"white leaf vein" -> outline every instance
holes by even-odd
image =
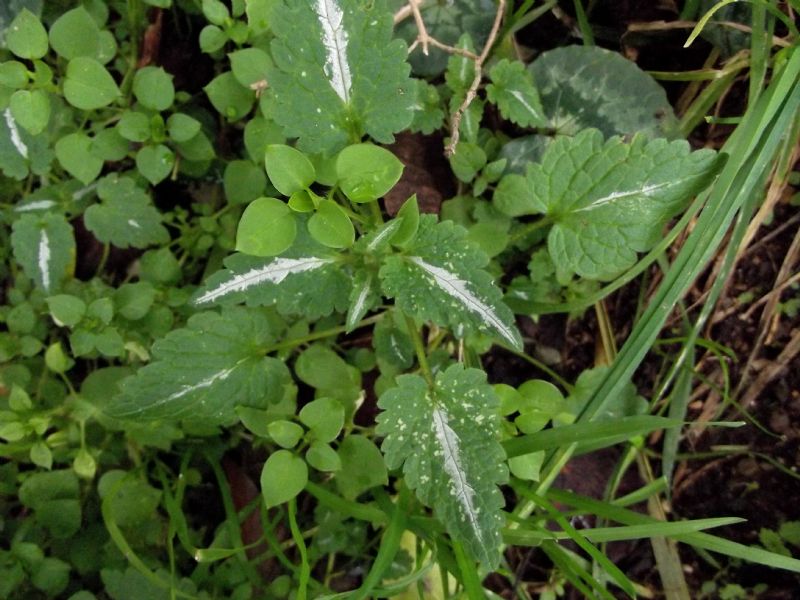
[[[349,102],[352,83],[352,77],[347,55],[348,36],[344,26],[344,14],[336,0],[317,0],[315,10],[322,29],[322,41],[327,54],[324,69],[332,87],[345,104]]]

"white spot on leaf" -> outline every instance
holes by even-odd
[[[350,68],[347,57],[348,36],[344,28],[343,19],[344,15],[336,0],[316,0],[315,10],[322,29],[322,41],[327,54],[324,69],[332,87],[337,94],[345,103],[349,102],[350,90],[352,85]]]
[[[139,223],[132,219],[128,219],[127,222],[130,226],[136,229],[141,229],[141,225]]]
[[[317,269],[332,262],[331,259],[311,257],[297,259],[283,258],[275,259],[266,265],[234,276],[205,293],[195,300],[195,304],[201,304],[213,301],[232,293],[242,291],[263,283],[279,284],[289,275]]]
[[[55,206],[56,202],[52,200],[46,199],[35,201],[14,207],[15,212],[26,212],[40,210],[46,210],[54,206]]]

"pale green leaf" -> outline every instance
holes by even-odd
[[[406,57],[406,44],[400,40],[392,40],[392,16],[382,0],[377,0],[366,7],[358,0],[303,0],[277,3],[273,11],[271,26],[276,38],[272,43],[272,54],[277,68],[270,69],[268,79],[275,102],[274,118],[284,129],[287,137],[297,137],[299,149],[330,154],[343,148],[348,142],[367,134],[381,143],[393,142],[393,134],[407,127],[412,120],[414,95]]]
[[[139,171],[151,184],[156,185],[168,177],[172,171],[174,166],[175,158],[173,151],[164,144],[143,146],[136,154],[136,166]]]
[[[333,200],[323,199],[319,204],[316,211],[310,218],[308,222],[308,231],[314,239],[325,246],[333,248],[344,248],[352,245],[355,238],[355,230],[350,218],[344,211],[340,205]]]
[[[55,145],[55,153],[62,167],[71,175],[86,185],[92,182],[101,172],[103,165],[103,160],[91,155],[91,139],[85,134],[81,132],[75,132],[67,135],[59,139]]]
[[[405,312],[422,319],[453,328],[459,337],[468,332],[479,332],[499,338],[513,347],[520,348],[522,343],[510,309],[502,302],[502,293],[494,284],[491,277],[484,269],[489,259],[467,241],[465,229],[451,222],[436,223],[436,216],[422,214],[416,238],[403,255],[389,256],[379,272],[385,294],[396,299],[397,305]]]
[[[498,106],[503,117],[523,127],[544,127],[548,125],[539,96],[530,73],[521,62],[502,59],[490,70],[490,76],[492,83],[487,86],[487,95],[489,100]]]
[[[598,128],[605,136],[640,134],[650,138],[679,136],[677,119],[662,87],[649,75],[640,69],[636,64],[617,53],[594,46],[572,45],[545,52],[535,60],[530,67],[546,113],[550,118],[550,125],[565,134],[573,134],[585,128]]]
[[[255,93],[239,83],[232,72],[224,72],[216,77],[203,88],[215,109],[230,121],[235,121],[241,119],[251,110],[255,97]]]
[[[6,45],[11,52],[23,59],[41,59],[48,51],[48,38],[47,33],[37,16],[24,7],[14,19],[6,32]]]
[[[696,193],[708,185],[719,165],[716,154],[708,149],[692,152],[685,141],[650,140],[638,135],[630,144],[617,137],[605,141],[598,130],[586,130],[573,137],[558,138],[547,149],[540,164],[529,164],[525,176],[510,174],[503,178],[495,191],[494,205],[509,216],[544,214],[554,223],[548,235],[548,249],[557,267],[564,272],[595,279],[610,279],[635,263],[638,252],[647,251],[657,242],[667,221],[681,211]]]
[[[397,378],[398,386],[385,392],[378,402],[384,412],[378,417],[377,434],[385,436],[382,446],[388,468],[395,469],[402,465],[406,483],[445,525],[450,535],[465,545],[472,557],[491,569],[497,567],[500,557],[503,497],[498,487],[508,479],[504,452],[497,439],[497,399],[483,371],[454,365],[438,375],[432,389],[421,376],[403,374]]]
[[[382,197],[391,190],[400,178],[403,171],[403,164],[392,152],[372,144],[355,144],[347,147],[339,153],[336,162],[336,168],[338,183],[345,195],[353,202],[360,203],[372,201]]]
[[[75,255],[75,244],[72,228],[63,215],[52,213],[26,214],[14,222],[11,242],[15,258],[38,287],[48,294],[58,290],[63,280],[71,274],[74,267]]]
[[[100,31],[96,22],[83,6],[79,6],[73,9],[63,13],[51,26],[49,34],[50,46],[62,57],[69,60],[79,57],[96,57],[99,49],[99,35]]]
[[[271,182],[280,193],[286,196],[290,196],[296,192],[306,189],[315,181],[315,170],[309,159],[301,152],[289,146],[282,144],[271,144],[266,147],[265,156],[265,163],[267,174]]]
[[[45,129],[49,121],[51,110],[49,97],[44,91],[40,90],[28,91],[30,90],[18,90],[11,96],[10,103],[10,108],[13,116],[17,123],[28,131],[31,135],[37,135]]]
[[[105,107],[119,97],[121,93],[115,81],[106,69],[97,61],[88,57],[81,56],[73,59],[68,63],[63,88],[64,96],[71,105],[82,110],[92,110]]]
[[[249,204],[242,215],[237,229],[236,242],[236,250],[252,256],[268,257],[280,254],[292,245],[296,235],[297,227],[293,213],[286,203],[275,198],[258,198]]]
[[[84,221],[86,226],[98,240],[104,243],[111,243],[120,248],[134,247],[143,248],[153,244],[165,244],[169,239],[168,232],[162,223],[162,218],[159,212],[153,205],[148,194],[135,183],[132,178],[113,175],[101,179],[97,189],[98,195],[102,201],[89,207],[84,214]]]
[[[297,496],[304,488],[308,479],[308,469],[304,460],[296,456],[286,449],[277,451],[270,455],[263,467],[260,479],[262,495],[267,508],[271,508],[287,502]]]
[[[153,110],[162,111],[170,107],[174,101],[175,93],[172,78],[164,69],[159,67],[147,66],[137,71],[133,81],[133,91],[138,101],[144,106]]]
[[[193,315],[185,328],[176,329],[154,344],[152,350],[153,362],[139,370],[137,374],[121,382],[121,394],[105,409],[111,417],[130,419],[196,420],[208,425],[233,423],[237,420],[235,406],[264,408],[283,399],[283,387],[291,380],[284,362],[263,355],[262,348],[276,340],[275,328],[263,312],[231,306],[221,313],[205,312]]]

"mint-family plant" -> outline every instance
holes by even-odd
[[[580,312],[632,277],[663,243],[664,233],[722,173],[725,157],[709,149],[691,150],[662,89],[651,77],[617,54],[591,46],[552,49],[526,65],[502,42],[514,13],[502,2],[491,10],[469,3],[452,11],[473,11],[472,28],[456,38],[447,32],[444,7],[390,6],[382,0],[142,0],[45,3],[23,0],[0,10],[0,158],[7,245],[0,374],[4,531],[2,597],[140,598],[149,597],[332,597],[338,565],[361,562],[364,573],[346,597],[388,597],[428,584],[435,563],[450,594],[449,576],[470,597],[483,597],[482,576],[508,570],[504,551],[509,544],[541,546],[566,581],[592,595],[610,597],[609,584],[634,596],[636,587],[594,544],[611,538],[577,531],[562,512],[564,505],[618,523],[617,540],[641,529],[740,557],[748,549],[697,531],[735,519],[667,523],[550,488],[569,455],[629,441],[682,421],[648,414],[656,405],[639,396],[627,373],[599,406],[594,396],[608,380],[609,366],[587,370],[574,385],[558,377],[492,381],[484,357],[498,352],[532,359],[518,320],[549,312]],[[439,132],[459,192],[433,213],[423,211],[415,193],[391,210],[384,200],[404,176],[404,163],[390,150],[397,134]],[[167,19],[173,35],[196,39],[210,78],[198,90],[194,63],[172,72],[155,58],[170,46]],[[257,488],[244,498],[241,468],[232,464],[236,452],[258,456]],[[218,518],[190,513],[189,502],[221,494]],[[747,558],[798,570],[798,561],[756,550]],[[394,26],[404,12],[416,25],[408,42]],[[789,56],[778,83],[797,78],[797,55]],[[582,555],[557,544],[564,536],[575,540]],[[651,483],[641,498],[662,491]]]

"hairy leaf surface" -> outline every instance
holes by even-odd
[[[539,96],[530,73],[520,61],[513,62],[503,59],[494,66],[490,72],[492,83],[487,86],[487,95],[490,101],[498,106],[503,117],[523,127],[545,127],[547,122]]]
[[[300,0],[295,2],[281,2],[274,8],[272,28],[276,35],[271,47],[276,67],[270,70],[268,78],[275,101],[274,119],[283,127],[287,137],[299,137],[298,146],[302,151],[333,154],[354,139],[367,134],[379,142],[391,143],[394,133],[406,128],[412,120],[415,89],[412,81],[408,76],[410,68],[406,60],[406,44],[401,40],[392,40],[392,17],[382,0],[367,4],[357,0]]]
[[[521,348],[521,339],[510,310],[503,302],[500,290],[493,284],[491,276],[483,269],[489,261],[484,253],[471,245],[466,238],[466,230],[451,222],[436,223],[436,216],[422,215],[416,238],[405,254],[388,257],[380,271],[384,292],[395,299],[400,309],[414,316],[453,328],[458,336],[468,332],[480,332],[499,338],[514,347]]]
[[[636,253],[650,249],[658,239],[666,222],[685,207],[693,195],[708,185],[718,166],[716,154],[709,150],[691,151],[686,141],[649,140],[639,135],[628,145],[618,136],[605,141],[598,130],[586,130],[572,138],[562,137],[553,142],[547,150],[540,164],[529,164],[525,176],[510,174],[502,179],[494,195],[495,206],[509,216],[544,214],[555,223],[548,234],[548,249],[558,269],[588,278],[609,279],[636,262]]]
[[[191,317],[185,328],[175,330],[154,344],[152,350],[154,361],[121,383],[122,392],[106,410],[109,415],[118,418],[196,420],[209,424],[230,424],[237,419],[235,406],[245,406],[262,409],[283,399],[284,387],[292,381],[283,361],[262,355],[264,346],[275,341],[275,332],[267,316],[262,312],[241,307],[229,307],[220,312],[202,312]]]
[[[31,278],[37,286],[47,294],[53,293],[59,289],[63,280],[73,271],[75,258],[75,244],[72,228],[63,215],[52,213],[37,214],[27,213],[14,222],[11,240],[15,258],[23,268],[27,276]]]
[[[497,567],[501,542],[500,531],[503,521],[500,510],[505,503],[497,485],[507,481],[504,452],[497,439],[496,407],[497,400],[482,371],[454,365],[437,376],[433,390],[420,375],[402,375],[397,378],[398,386],[387,391],[380,398],[379,405],[384,411],[378,418],[377,434],[386,436],[382,446],[387,466],[392,470],[402,466],[407,482],[423,503],[431,507],[453,537],[465,544],[473,558],[490,568]]]

